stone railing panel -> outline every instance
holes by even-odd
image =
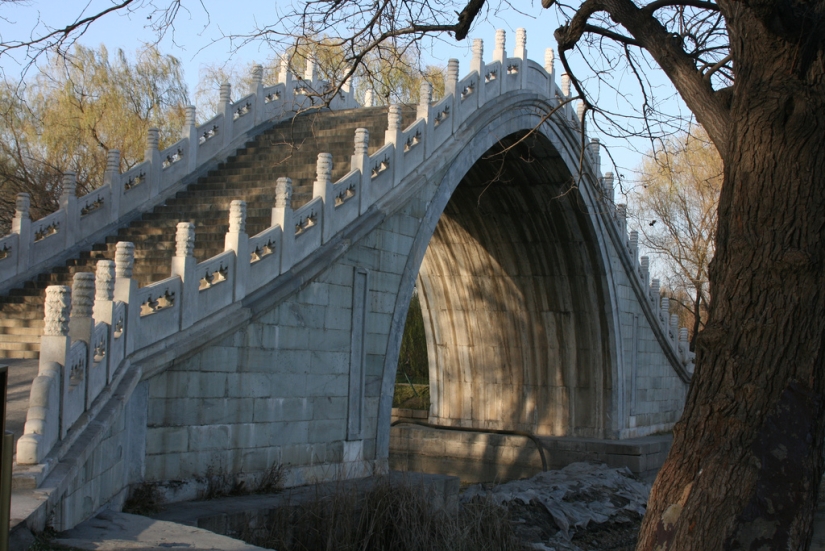
[[[495,61],[485,65],[484,68],[483,74],[480,80],[483,81],[484,89],[484,94],[483,99],[485,103],[492,101],[501,94],[502,68],[502,62]]]
[[[126,355],[126,341],[125,334],[127,319],[127,304],[120,301],[115,301],[112,311],[112,322],[110,328],[110,333],[108,353],[108,382],[111,383],[117,373],[117,369]]]
[[[227,306],[233,302],[234,298],[233,292],[235,273],[235,251],[227,251],[198,264],[195,273],[195,282],[198,286],[197,304],[197,319],[202,319]]]
[[[454,115],[453,95],[449,95],[430,107],[427,122],[427,139],[425,143],[426,155],[428,157],[435,153],[438,149],[453,133],[453,127],[452,118]]]
[[[461,124],[476,111],[479,105],[479,82],[480,76],[474,72],[469,75],[458,82],[455,95],[456,123]]]
[[[533,61],[528,59],[523,61],[522,70],[524,71],[523,80],[523,88],[531,90],[543,95],[547,94],[550,89],[552,76],[546,72],[545,68]]]
[[[197,127],[198,144],[197,163],[199,165],[210,159],[223,148],[223,143],[222,135],[224,124],[224,114],[218,114],[201,125]]]
[[[173,184],[189,173],[188,164],[185,159],[189,149],[188,144],[188,138],[184,138],[173,144],[164,150],[160,152],[160,164],[161,162],[159,192],[167,189]]]
[[[291,246],[286,244],[284,248],[291,251],[291,266],[304,259],[321,245],[323,218],[323,201],[321,197],[317,197],[293,212],[293,226],[292,231],[285,231],[290,229],[285,227],[284,240],[293,240]]]
[[[276,85],[263,88],[264,100],[264,117],[267,119],[279,118],[285,113],[288,102],[286,100],[286,85],[282,83]]]
[[[87,362],[88,350],[87,344],[82,341],[76,341],[71,344],[68,356],[62,370],[63,388],[61,403],[61,439],[65,438],[71,428],[86,409],[86,395],[87,391],[86,384],[88,366]]]
[[[140,163],[128,171],[122,174],[119,179],[120,183],[119,188],[122,195],[119,203],[120,207],[120,215],[122,216],[134,209],[134,205],[143,204],[149,201],[151,197],[151,187],[149,182],[149,178],[151,174],[151,164],[145,161]]]
[[[105,226],[116,218],[117,214],[113,213],[112,189],[110,184],[106,184],[77,199],[77,207],[79,211],[78,230],[75,234],[79,237],[92,234]]]
[[[394,177],[395,161],[395,146],[392,144],[387,144],[369,157],[365,173],[363,177],[362,204],[371,205],[391,190],[396,180]]]
[[[181,311],[181,296],[182,286],[180,277],[175,276],[160,281],[139,289],[135,294],[133,301],[130,296],[129,309],[129,317],[127,326],[130,333],[130,342],[134,351],[150,345],[167,336],[175,333],[180,329]]]
[[[513,58],[506,58],[503,63],[500,76],[501,82],[501,93],[503,94],[512,91],[516,91],[522,89],[523,73],[523,60],[515,57]]]
[[[19,244],[20,240],[20,236],[15,232],[4,237],[0,238],[0,280],[4,280],[11,277],[14,277],[17,273],[19,261],[20,248]]]
[[[89,405],[93,402],[109,382],[108,377],[108,370],[109,356],[108,358],[110,332],[108,324],[101,322],[97,322],[94,327],[90,344],[90,355],[91,360],[87,371],[88,383],[87,396]]]
[[[234,103],[231,107],[233,116],[233,132],[236,136],[250,130],[255,124],[256,94],[250,94]]]
[[[67,243],[67,212],[61,209],[31,224],[31,236],[29,265],[36,265],[57,255],[73,243]]]
[[[273,226],[254,236],[249,238],[249,248],[250,258],[246,260],[250,262],[248,274],[248,281],[247,292],[259,288],[281,274],[281,259],[283,232],[281,226]]]
[[[427,121],[424,119],[418,119],[402,132],[401,143],[397,146],[399,150],[397,157],[399,161],[396,167],[396,178],[399,182],[421,165],[425,157],[425,146],[424,142],[427,129]]]
[[[351,171],[339,181],[330,185],[331,191],[324,202],[324,233],[331,236],[336,234],[357,218],[359,214],[359,195],[361,191],[361,175],[359,171]]]

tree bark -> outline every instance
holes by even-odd
[[[825,71],[821,44],[812,55],[803,32],[795,43],[789,37],[787,16],[777,23],[763,7],[721,0],[720,5],[726,15],[736,75],[730,109],[730,129],[722,155],[726,167],[720,204],[716,254],[710,268],[711,299],[708,324],[698,336],[696,369],[682,418],[675,428],[673,447],[654,485],[637,550],[734,549],[802,550],[809,546],[818,485],[823,471],[825,367],[825,156]],[[809,6],[811,18],[823,11],[821,0]],[[808,41],[821,42],[815,35]]]

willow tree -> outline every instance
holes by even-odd
[[[657,265],[665,270],[663,287],[673,303],[677,304],[677,313],[686,326],[691,329],[691,351],[700,328],[706,323],[710,296],[708,282],[708,267],[713,256],[716,234],[718,205],[723,169],[721,159],[701,127],[693,127],[691,131],[663,140],[659,147],[653,150],[640,167],[638,181],[633,197],[632,215],[641,234],[641,244],[653,255]]]
[[[103,183],[107,152],[112,149],[121,151],[121,169],[126,170],[143,160],[148,128],[159,127],[161,147],[176,140],[184,121],[184,109],[188,102],[187,92],[179,62],[151,47],[140,49],[132,60],[119,50],[111,56],[104,46],[94,50],[76,44],[68,57],[53,56],[24,82],[0,82],[0,229],[6,230],[13,214],[16,193],[27,192],[32,198],[33,214],[38,217],[57,209],[61,189],[63,172],[76,172],[80,193],[91,191]]]

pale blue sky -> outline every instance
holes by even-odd
[[[205,64],[226,62],[244,65],[251,61],[261,62],[276,53],[265,43],[257,42],[238,50],[221,36],[249,32],[258,23],[271,23],[273,17],[277,17],[277,4],[271,0],[245,0],[238,2],[211,0],[184,2],[172,28],[160,44],[161,51],[178,57],[183,65],[190,95],[195,92],[199,67]],[[507,51],[512,52],[516,27],[526,27],[528,56],[542,63],[546,47],[556,47],[552,31],[559,26],[554,10],[541,10],[540,4],[525,4],[524,13],[518,13],[511,9],[501,11],[476,24],[470,38],[483,38],[485,45],[485,59],[491,58],[496,27],[507,30]],[[66,0],[31,0],[26,4],[5,4],[0,24],[0,34],[4,41],[26,39],[34,28],[34,34],[41,34],[46,26],[59,27],[77,18],[81,12],[94,13],[112,4],[107,0],[92,0],[85,2]],[[155,41],[156,36],[147,23],[153,8],[146,6],[129,13],[114,13],[95,23],[79,41],[92,48],[104,43],[111,52],[120,47],[131,54],[143,43]],[[604,137],[591,127],[590,137],[600,137],[605,145],[610,147],[619,172],[632,180],[632,171],[643,159],[636,150],[649,150],[649,142],[639,139],[631,141]],[[427,62],[444,65],[452,57],[460,59],[463,75],[469,66],[471,39],[458,44],[448,36],[431,40],[427,52]],[[632,102],[641,101],[641,95],[629,85],[625,92],[621,76],[615,80],[619,93],[608,91],[597,98],[601,105],[613,111],[622,111],[621,101]],[[8,78],[18,78],[21,68],[11,58],[0,59],[0,65]],[[609,166],[607,156],[603,155],[603,171],[616,170]],[[687,112],[678,102],[673,102],[673,110]],[[653,82],[664,83],[660,76]],[[557,62],[557,72],[561,72],[561,64]],[[158,5],[165,5],[164,0],[158,0]]]

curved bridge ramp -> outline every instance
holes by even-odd
[[[58,530],[70,528],[105,507],[119,508],[131,489],[147,484],[169,501],[192,499],[214,490],[217,483],[254,490],[269,485],[275,472],[286,486],[386,472],[396,366],[410,297],[418,284],[425,316],[432,397],[430,423],[484,429],[517,429],[538,435],[622,439],[668,430],[679,416],[693,366],[686,340],[637,251],[638,236],[626,234],[625,207],[615,205],[611,174],[601,175],[598,141],[585,138],[565,80],[557,86],[550,49],[542,65],[527,59],[523,31],[510,58],[501,31],[490,63],[483,60],[481,41],[476,41],[469,75],[459,79],[458,61],[449,61],[446,97],[433,103],[428,85],[422,87],[419,106],[351,107],[351,94],[335,98],[338,110],[293,116],[306,105],[306,86],[324,87],[311,73],[299,80],[284,72],[278,87],[258,87],[234,104],[226,90],[223,112],[208,125],[194,126],[194,113],[180,143],[160,153],[151,132],[146,162],[124,175],[110,169],[98,206],[74,197],[46,221],[28,221],[26,197],[20,197],[14,233],[2,239],[9,248],[2,289],[29,282],[6,298],[6,305],[40,332],[38,362],[15,468],[17,518],[36,529],[49,522]],[[46,245],[66,250],[49,258]]]

